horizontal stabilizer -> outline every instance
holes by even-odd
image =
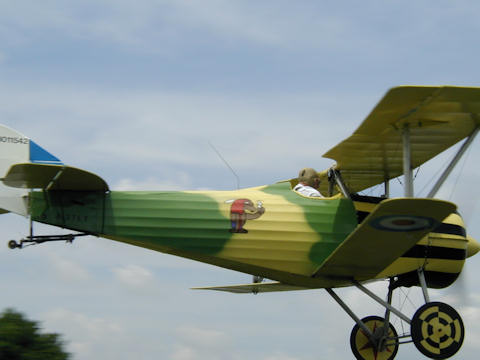
[[[263,283],[255,283],[239,285],[233,285],[210,287],[196,287],[191,290],[212,290],[228,292],[240,294],[249,293],[258,294],[256,293],[274,292],[285,291],[304,290],[308,290],[312,288],[309,288],[285,284],[278,282],[267,282]]]
[[[380,203],[334,252],[320,267],[314,276],[336,277],[347,279],[365,280],[373,278],[407,251],[432,230],[450,214],[456,210],[456,206],[452,203],[440,200],[424,199],[398,198],[400,199],[387,199]]]
[[[76,168],[63,165],[56,165],[29,163],[13,164],[3,179],[4,184],[11,187],[20,188],[59,190],[86,191],[108,191],[108,184],[100,177],[95,174]]]

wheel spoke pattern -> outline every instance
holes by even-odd
[[[389,323],[388,334],[385,334],[385,319],[377,316],[369,316],[361,320],[374,335],[374,341],[372,341],[366,333],[362,330],[358,324],[353,327],[351,334],[350,341],[351,349],[357,360],[392,360],[396,355],[399,346],[397,333],[392,324]]]
[[[450,357],[458,351],[462,345],[465,332],[463,322],[457,311],[447,304],[439,302],[431,302],[424,305],[417,310],[412,319],[411,326],[411,335],[414,343],[418,350],[428,357],[435,359],[445,359]]]

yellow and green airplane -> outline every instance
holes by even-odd
[[[323,197],[307,197],[293,190],[299,180],[295,178],[264,186],[230,191],[182,191],[178,192],[138,191],[110,191],[106,182],[95,174],[66,165],[27,137],[5,126],[0,127],[0,213],[11,212],[30,217],[31,220],[79,232],[67,235],[37,236],[32,233],[19,241],[12,240],[8,244],[12,249],[50,241],[71,240],[80,235],[94,235],[254,275],[254,280],[251,284],[198,288],[239,293],[254,293],[324,288],[355,322],[349,341],[356,359],[373,360],[394,359],[401,343],[412,341],[421,353],[433,359],[445,359],[456,353],[462,345],[465,331],[460,315],[449,305],[429,300],[428,288],[445,288],[454,282],[462,270],[465,260],[480,251],[479,244],[466,234],[465,226],[453,203],[434,198],[438,189],[473,140],[480,126],[480,88],[441,86],[404,86],[390,89],[355,132],[323,156],[337,161],[332,167],[316,174]],[[414,198],[412,170],[465,138],[463,145],[442,174],[426,198]],[[354,286],[385,307],[385,314],[359,319],[333,289]],[[390,303],[394,289],[420,285],[426,301],[410,319]],[[389,278],[388,297],[383,300],[365,287],[364,283]],[[389,198],[389,180],[403,175],[405,197]],[[410,334],[399,336],[389,320],[392,313],[410,325]],[[377,184],[385,184],[385,195],[381,197],[362,196],[358,193]]]

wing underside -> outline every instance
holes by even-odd
[[[210,290],[221,291],[239,294],[253,293],[253,294],[269,292],[289,291],[302,290],[307,290],[312,288],[298,286],[286,284],[278,282],[266,282],[264,283],[258,283],[235,285],[220,286],[208,287],[201,287],[191,288],[194,290]]]
[[[454,87],[449,86],[437,87],[404,86],[391,89],[378,104],[353,134],[323,155],[336,161],[335,169],[340,170],[344,181],[351,192],[357,192],[401,175],[403,170],[402,130],[408,125],[410,135],[412,168],[416,168],[427,161],[468,136],[480,125],[480,88]],[[321,192],[328,194],[328,181],[322,181]],[[326,178],[326,171],[320,175]]]
[[[2,179],[4,184],[11,187],[22,188],[36,188],[54,190],[100,191],[107,191],[108,187],[107,183],[97,175],[80,169],[63,165],[38,164],[32,163],[21,163],[12,165],[6,176]]]

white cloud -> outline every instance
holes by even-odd
[[[302,43],[310,32],[315,30],[317,42],[325,44],[325,40],[333,38],[342,26],[340,20],[325,19],[321,13],[317,15],[325,21],[300,21],[306,10],[299,7],[288,14],[282,11],[282,7],[259,3],[255,3],[255,8],[253,12],[250,4],[244,2],[219,0],[209,1],[206,7],[205,1],[193,1],[183,0],[175,2],[175,20],[186,27],[207,30],[211,33],[233,44],[233,40],[244,40],[265,46],[279,47],[292,46]]]
[[[194,349],[186,346],[177,346],[177,348],[173,353],[170,358],[172,360],[193,360],[198,359],[198,358]]]
[[[119,267],[112,269],[113,272],[117,280],[130,287],[135,288],[147,288],[151,287],[154,280],[154,277],[152,272],[145,268],[137,265],[126,265],[128,266]]]
[[[72,311],[65,308],[56,308],[43,315],[46,332],[57,332],[63,334],[67,344],[67,350],[73,353],[75,358],[82,359],[102,358],[103,359],[115,359],[112,355],[116,353],[115,348],[121,348],[122,343],[125,339],[125,330],[118,322],[99,317],[91,317],[81,313]]]
[[[264,360],[298,360],[301,358],[296,357],[292,357],[292,356],[280,353],[276,353],[276,354],[265,357]]]
[[[189,35],[193,32],[202,32],[204,38],[210,38],[233,47],[238,40],[266,46],[280,47],[304,45],[306,41],[309,46],[338,46],[334,40],[343,34],[345,25],[341,17],[327,16],[320,11],[316,17],[309,16],[310,8],[299,6],[286,13],[282,4],[256,3],[253,10],[250,2],[216,0],[204,1],[191,0],[161,1],[148,0],[137,3],[103,0],[105,1],[84,1],[80,4],[72,3],[59,5],[57,1],[39,3],[34,2],[12,5],[8,2],[2,4],[1,20],[8,24],[4,30],[4,41],[16,43],[30,43],[39,31],[54,31],[74,39],[85,39],[109,42],[127,47],[141,48],[150,52],[170,53],[179,49],[181,42],[177,40]]]
[[[478,307],[468,306],[470,307],[464,307],[460,309],[461,315],[463,319],[466,330],[465,339],[465,343],[467,350],[472,352],[480,350],[480,343],[477,341],[480,337],[480,308]]]
[[[280,94],[262,95],[260,99],[256,94],[228,96],[221,94],[146,92],[102,91],[51,85],[47,86],[30,85],[25,87],[0,87],[0,101],[2,117],[7,124],[18,129],[64,161],[72,165],[96,172],[102,176],[107,171],[118,173],[120,177],[112,187],[116,189],[174,190],[203,187],[215,188],[216,184],[235,186],[232,175],[207,143],[212,142],[239,175],[242,187],[260,173],[277,172],[271,182],[295,175],[300,167],[314,164],[326,168],[332,164],[332,160],[322,159],[318,156],[346,136],[344,125],[358,117],[340,106],[343,101],[326,94]],[[292,126],[299,118],[306,127],[315,127],[320,119],[330,119],[329,133],[324,131],[299,134],[292,133]],[[211,184],[195,184],[197,167],[205,172],[214,169],[223,175],[221,179],[212,177]],[[361,103],[360,99],[351,97],[351,103]],[[56,137],[50,136],[55,127]],[[279,167],[278,158],[283,161]],[[301,162],[298,154],[302,154]]]
[[[174,346],[175,348],[170,357],[171,360],[186,360],[219,359],[237,359],[237,358],[232,347],[232,342],[229,336],[225,333],[221,331],[190,326],[181,327],[176,330],[177,338],[179,342]]]
[[[231,341],[226,334],[220,331],[195,327],[180,327],[177,331],[178,335],[187,342],[198,347],[212,348],[213,347],[225,346]]]
[[[90,279],[90,275],[87,269],[81,265],[71,260],[59,258],[55,256],[51,256],[51,263],[53,267],[54,273],[61,279],[67,282],[71,282],[73,281],[78,282],[85,281]]]
[[[89,317],[84,314],[75,312],[64,308],[57,308],[45,314],[46,321],[47,321],[51,324],[64,325],[68,325],[73,329],[77,328],[74,335],[83,334],[88,334],[89,337],[96,338],[106,332],[109,332],[113,334],[118,334],[123,332],[125,330],[116,322],[97,317]]]
[[[129,178],[125,178],[121,179],[115,184],[111,186],[111,189],[117,191],[150,191],[154,190],[161,191],[173,191],[186,190],[190,188],[192,182],[188,174],[184,172],[180,172],[176,174],[169,174],[169,178],[161,181],[153,177],[148,177],[142,180],[138,181]]]
[[[208,42],[235,48],[242,42],[266,48],[293,49],[317,49],[323,51],[335,49],[366,49],[373,53],[375,48],[384,50],[392,46],[391,38],[402,40],[416,40],[415,35],[419,32],[430,33],[434,30],[447,32],[448,26],[437,27],[439,23],[444,24],[454,19],[469,19],[468,23],[474,23],[471,18],[474,11],[467,11],[461,7],[446,7],[448,12],[439,7],[408,5],[379,7],[368,1],[361,9],[323,4],[310,4],[273,1],[189,0],[161,1],[147,0],[133,4],[129,2],[105,0],[101,1],[86,0],[79,3],[66,3],[57,1],[12,3],[7,1],[2,2],[1,23],[5,24],[0,30],[0,39],[5,42],[25,44],[37,39],[38,33],[48,31],[77,39],[111,43],[129,49],[168,54],[188,51],[190,46],[185,46],[185,38],[192,38],[191,43],[204,44]],[[410,26],[406,28],[403,21],[395,21],[396,17],[409,16]],[[368,14],[369,24],[362,21]],[[385,18],[394,20],[385,23]],[[381,26],[383,31],[374,31]],[[192,34],[201,34],[200,39]],[[474,4],[467,2],[470,7]]]

